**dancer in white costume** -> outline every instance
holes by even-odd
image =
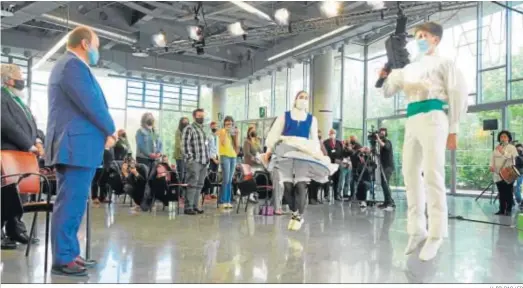
[[[409,239],[405,254],[412,254],[420,244],[425,243],[419,255],[420,259],[427,261],[435,257],[444,237],[447,237],[448,223],[444,169],[445,161],[445,146],[450,150],[456,150],[457,136],[460,119],[467,112],[467,89],[465,85],[466,81],[452,60],[444,58],[437,54],[437,47],[441,40],[443,32],[442,26],[432,22],[428,22],[415,27],[415,33],[419,54],[414,61],[402,69],[393,69],[389,76],[385,70],[380,72],[380,77],[387,78],[383,87],[384,97],[391,97],[402,90],[405,94],[408,103],[402,161],[405,186],[408,205],[408,228]],[[426,222],[425,211],[426,203],[428,211],[428,232]],[[444,107],[448,103],[448,116],[444,111]],[[426,193],[423,185],[425,179]]]

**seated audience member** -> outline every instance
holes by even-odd
[[[1,64],[1,150],[32,152],[38,157],[44,156],[43,144],[38,142],[38,130],[33,116],[28,106],[23,102],[25,86],[22,72],[19,66],[12,64]],[[13,217],[2,213],[1,225],[2,227],[2,236],[1,249],[17,249],[17,242],[27,245],[29,238],[25,224],[21,221],[22,214]],[[14,195],[19,192],[14,184],[2,188],[2,194],[10,192]],[[6,206],[11,204],[2,202],[2,212]],[[24,202],[26,197],[21,197]],[[33,239],[34,243],[39,240]],[[5,226],[5,235],[3,230]]]
[[[257,166],[262,165],[256,161],[256,155],[262,153],[262,149],[261,142],[257,134],[256,127],[252,126],[248,128],[246,137],[243,146],[244,159],[244,163],[249,165],[252,167]]]
[[[127,137],[126,131],[124,129],[120,129],[117,133],[118,137],[118,140],[115,145],[114,150],[114,159],[120,161],[124,160],[124,159],[127,155],[132,154],[131,145],[130,147],[129,141]]]
[[[138,213],[141,209],[142,202],[144,198],[147,182],[146,180],[147,170],[146,166],[142,164],[137,164],[132,158],[122,164],[121,173],[122,184],[123,188],[123,192],[130,196],[135,204],[135,205],[131,210],[132,213]]]
[[[92,202],[95,207],[102,203],[110,203],[112,199],[106,199],[110,191],[107,190],[111,189],[108,181],[110,176],[112,163],[114,160],[114,151],[111,147],[110,149],[104,149],[103,162],[103,170],[97,171],[91,185],[91,194],[93,202]]]
[[[178,174],[173,171],[170,166],[164,163],[158,163],[151,172],[149,178],[148,182],[150,189],[150,195],[147,195],[145,201],[145,206],[153,205],[152,206],[153,209],[157,209],[155,204],[156,200],[160,201],[163,205],[165,207],[169,206],[169,202],[173,202],[177,200],[177,196],[180,195],[180,187],[174,187],[170,188],[169,184],[174,183],[172,184],[179,183]],[[144,207],[143,203],[141,207]]]
[[[213,121],[210,124],[211,133],[210,133],[208,138],[209,144],[209,153],[210,159],[208,171],[209,171],[205,180],[204,185],[202,189],[202,194],[204,194],[206,199],[208,200],[217,198],[212,187],[212,183],[216,183],[218,180],[218,170],[220,162],[217,147],[217,123]]]

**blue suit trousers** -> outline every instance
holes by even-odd
[[[64,165],[58,165],[56,174],[57,182],[57,197],[54,206],[51,223],[51,241],[53,256],[53,265],[64,265],[74,261],[76,257],[80,256],[80,246],[77,235],[84,215],[91,187],[91,183],[96,172],[96,168],[89,168]]]

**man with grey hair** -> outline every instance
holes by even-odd
[[[14,64],[1,64],[1,79],[2,83],[1,94],[1,150],[32,152],[39,156],[43,156],[43,147],[41,141],[38,142],[37,127],[33,116],[30,110],[23,101],[25,84],[20,67]],[[2,250],[7,249],[16,249],[18,243],[27,244],[29,239],[25,225],[21,220],[21,215],[8,219],[2,214],[1,224],[2,226],[2,242],[1,246]],[[4,187],[2,192],[5,193],[4,189],[17,189],[15,188]],[[5,226],[5,238],[3,231],[4,224]],[[9,203],[2,203],[2,205],[9,205]],[[18,191],[13,192],[18,194]]]

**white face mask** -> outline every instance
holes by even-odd
[[[333,134],[329,135],[330,139],[335,139],[336,138],[336,134]]]
[[[308,100],[302,99],[297,99],[295,103],[295,107],[299,110],[307,110],[308,108],[309,103]]]
[[[26,96],[25,89],[23,90],[19,90],[14,88],[10,88],[10,91],[15,95],[20,98],[24,101],[26,100]]]

